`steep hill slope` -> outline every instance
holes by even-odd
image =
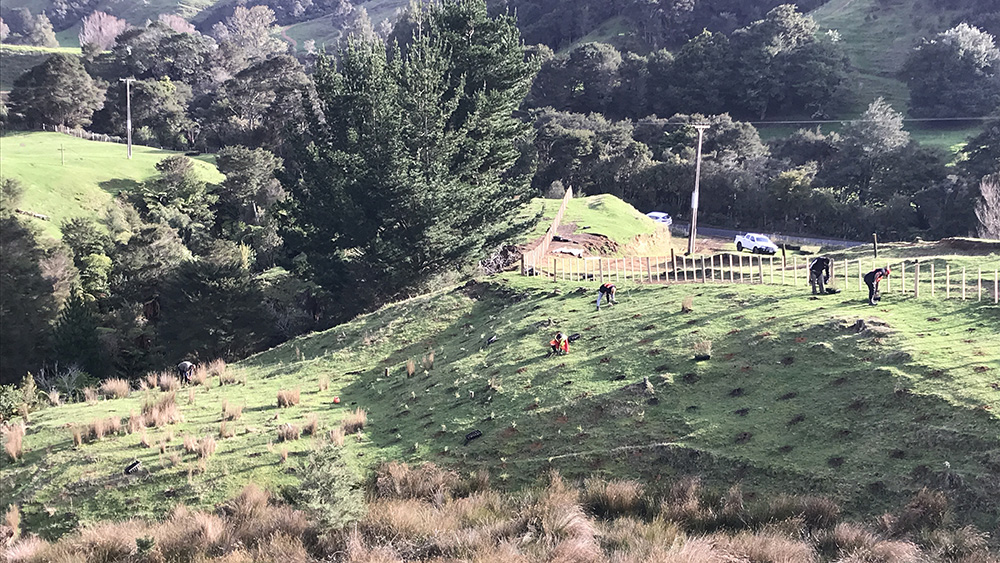
[[[59,226],[64,220],[79,216],[99,217],[112,197],[120,191],[157,176],[156,163],[172,155],[181,153],[137,145],[133,145],[133,159],[126,159],[126,145],[85,140],[54,132],[11,133],[0,138],[0,175],[20,180],[25,187],[21,207],[26,210],[49,216],[50,220],[36,223],[48,234],[59,237]],[[194,158],[196,168],[206,182],[221,182],[224,178],[215,167],[213,155],[205,155]]]
[[[75,447],[70,428],[111,416],[122,419],[165,396],[161,391],[132,391],[132,397],[44,409],[30,417],[23,461],[4,464],[0,480],[5,499],[22,503],[27,528],[53,535],[96,518],[157,515],[177,501],[205,507],[232,495],[250,479],[276,491],[296,483],[295,466],[355,407],[367,410],[367,426],[345,442],[347,457],[359,470],[382,459],[427,460],[468,472],[486,468],[500,486],[515,488],[533,482],[549,467],[573,478],[591,474],[640,478],[652,488],[679,475],[701,475],[712,487],[741,482],[749,495],[802,492],[832,495],[855,515],[874,515],[899,504],[923,486],[948,487],[959,518],[993,530],[1000,512],[997,475],[1000,446],[1000,352],[993,344],[1000,336],[1000,311],[993,305],[889,296],[874,310],[854,292],[813,300],[800,286],[702,285],[638,286],[621,283],[618,305],[594,312],[593,291],[577,292],[578,283],[556,283],[536,278],[501,277],[401,302],[331,330],[301,338],[228,368],[236,383],[221,386],[218,378],[175,395],[184,422],[130,434],[121,433]],[[232,438],[220,439],[215,454],[203,465],[182,447],[186,440],[219,434],[223,408],[242,406],[240,418],[226,423]],[[546,357],[547,341],[556,330],[580,334],[567,357]],[[282,424],[304,427],[313,415],[321,429],[313,436],[280,443]],[[279,409],[275,399],[280,389],[301,391],[298,405]],[[712,360],[692,362],[693,351],[711,342]],[[123,477],[121,470],[134,459],[143,462],[140,473]],[[689,296],[693,312],[681,313],[681,302]],[[483,436],[468,443],[464,436],[475,429]],[[857,319],[866,319],[866,330],[851,329]]]

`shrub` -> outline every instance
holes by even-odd
[[[107,431],[107,419],[99,418],[92,421],[91,422],[88,427],[88,438],[91,439],[102,440]]]
[[[168,373],[162,373],[159,377],[159,386],[162,392],[173,392],[181,388],[181,382],[175,375]]]
[[[317,414],[310,414],[307,418],[303,426],[302,431],[303,435],[315,436],[319,429],[320,423]]]
[[[151,448],[152,446],[148,436],[145,427],[140,432],[140,442],[139,442],[141,446],[147,448]]]
[[[127,398],[130,394],[130,387],[127,381],[119,378],[114,378],[103,381],[100,387],[101,393],[105,398]]]
[[[290,407],[298,404],[300,399],[300,392],[298,388],[293,390],[279,390],[277,397],[277,403],[278,407]]]
[[[365,508],[363,490],[358,486],[358,478],[347,466],[342,458],[342,450],[333,446],[328,445],[310,454],[300,472],[301,481],[297,493],[297,504],[305,509],[319,521],[321,529],[338,530],[357,520],[364,514]]]
[[[296,426],[289,423],[284,423],[278,427],[278,437],[283,441],[297,440],[300,436],[300,429]]]
[[[75,425],[69,427],[73,438],[74,446],[78,447],[83,444],[83,430],[79,427]]]
[[[191,436],[185,436],[183,440],[183,448],[186,453],[192,454],[197,453],[198,445],[198,440]]]
[[[83,389],[83,393],[85,401],[88,405],[92,405],[97,403],[98,397],[98,392],[92,387],[86,387]]]
[[[224,421],[229,420],[238,420],[242,416],[243,406],[241,405],[230,405],[228,401],[224,399],[222,406],[222,418]]]
[[[146,421],[144,416],[133,410],[130,413],[128,421],[128,431],[130,434],[135,433],[143,429],[147,426]]]
[[[0,553],[5,559],[11,563],[15,563],[44,560],[40,556],[49,548],[49,544],[34,534],[26,537],[22,538],[4,551]]]
[[[5,450],[10,458],[14,461],[19,460],[23,454],[23,439],[27,430],[23,423],[18,423],[10,426],[4,431],[5,435],[4,444],[5,442]]]
[[[338,427],[330,430],[329,435],[330,441],[337,446],[342,447],[345,441],[345,433],[342,428]]]
[[[435,361],[435,353],[432,349],[427,356],[423,360],[423,366],[425,370],[429,371],[433,369]]]
[[[358,408],[343,419],[341,423],[341,428],[344,430],[345,434],[351,434],[363,429],[367,422],[367,414],[365,410]]]
[[[205,368],[208,375],[211,376],[223,377],[227,371],[227,364],[223,359],[218,358],[209,362]]]

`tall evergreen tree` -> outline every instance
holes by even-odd
[[[515,22],[509,17],[489,18],[483,0],[462,0],[429,7],[417,15],[421,22],[405,55],[396,50],[390,58],[380,42],[353,38],[341,54],[339,70],[328,59],[320,58],[315,78],[326,124],[313,123],[309,147],[292,159],[295,236],[316,276],[329,289],[351,288],[364,304],[415,288],[439,271],[471,263],[518,231],[515,218],[528,195],[528,179],[511,172],[519,155],[517,143],[529,137],[528,127],[514,116],[529,87],[536,67],[525,59]]]

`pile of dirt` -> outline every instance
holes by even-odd
[[[580,257],[608,255],[618,253],[621,247],[618,243],[604,235],[596,233],[577,232],[580,228],[574,223],[566,223],[560,225],[554,238],[549,247],[549,254],[554,256],[573,255]]]

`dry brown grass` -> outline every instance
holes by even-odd
[[[83,429],[76,425],[71,425],[70,430],[72,435],[74,446],[78,447],[83,445]]]
[[[214,454],[217,448],[216,440],[211,436],[205,436],[197,442],[196,452],[199,459],[208,459]]]
[[[288,458],[289,452],[288,448],[282,447],[279,452],[281,462],[286,463]]]
[[[226,374],[227,370],[227,364],[222,358],[218,358],[209,362],[205,367],[208,375],[215,377],[220,377]]]
[[[103,381],[100,387],[101,394],[106,398],[110,399],[115,398],[127,398],[130,394],[131,390],[128,382],[125,380],[117,378],[114,378]]]
[[[11,538],[9,539],[16,539],[20,537],[21,533],[20,522],[21,524],[21,515],[19,507],[17,504],[11,504],[5,514],[4,520],[5,524],[10,530]]]
[[[457,474],[429,463],[414,467],[404,463],[394,462],[387,462],[377,467],[375,475],[375,493],[379,498],[392,499],[418,499],[427,500],[449,496],[459,481]]]
[[[332,443],[340,447],[344,446],[345,440],[345,433],[342,428],[338,427],[330,430],[329,434],[329,438]]]
[[[348,414],[341,422],[341,428],[344,430],[345,434],[352,434],[363,429],[367,422],[367,414],[365,410],[358,407],[356,410]]]
[[[181,388],[181,381],[175,375],[165,372],[159,375],[159,387],[162,392],[174,392]]]
[[[3,432],[4,438],[4,445],[7,455],[14,461],[20,460],[23,455],[23,439],[26,433],[26,426],[22,423],[18,423],[5,427]]]
[[[96,404],[99,395],[97,391],[92,387],[86,387],[83,389],[83,393],[86,404],[91,405]]]
[[[50,405],[56,407],[61,405],[60,391],[53,389],[47,393],[47,397]]]
[[[144,427],[140,432],[140,440],[139,442],[142,447],[147,448],[151,448],[152,444],[147,433]]]
[[[423,358],[422,361],[423,368],[428,371],[432,370],[434,366],[435,360],[435,353],[432,349],[428,355]]]
[[[129,416],[127,426],[129,435],[145,429],[147,425],[144,416],[132,410]]]
[[[643,486],[635,481],[619,480],[606,481],[601,479],[592,478],[586,480],[581,496],[581,502],[585,508],[598,515],[603,517],[632,514],[639,514],[645,507]]]
[[[288,423],[284,423],[278,427],[278,438],[282,441],[298,440],[300,436],[300,429],[295,425]]]
[[[695,355],[706,355],[710,356],[712,353],[712,341],[708,340],[701,340],[696,342],[692,345],[692,349]]]
[[[198,444],[198,440],[191,436],[184,436],[182,443],[184,451],[189,454],[193,454],[197,452]]]
[[[209,377],[208,369],[199,364],[194,367],[191,371],[190,378],[190,383],[193,385],[205,385]]]
[[[196,395],[195,390],[192,388],[188,390],[188,404],[190,405],[195,403]]]
[[[149,389],[153,389],[158,387],[158,382],[159,374],[155,373],[150,373],[145,376],[144,380],[146,384]]]
[[[19,540],[5,550],[0,552],[0,559],[12,563],[26,563],[44,560],[39,555],[49,549],[50,545],[45,541],[36,535],[30,535]]]
[[[235,427],[230,425],[225,421],[220,422],[219,437],[225,439],[233,437],[235,434]]]
[[[319,391],[324,391],[328,390],[329,386],[329,377],[326,375],[321,375],[318,382]]]
[[[319,430],[320,426],[319,417],[315,414],[310,414],[303,425],[302,431],[303,435],[315,436]]]
[[[294,406],[298,404],[300,400],[300,393],[299,389],[287,390],[282,389],[277,392],[277,404],[279,408]]]
[[[406,373],[407,373],[407,377],[411,377],[415,374],[416,368],[415,362],[411,359],[408,359],[405,365]]]
[[[693,296],[688,295],[682,299],[681,312],[684,313],[688,313],[693,311]]]
[[[241,418],[244,406],[242,405],[233,405],[228,402],[228,400],[224,400],[222,404],[222,421],[234,421]]]
[[[170,393],[162,396],[158,401],[145,403],[142,408],[142,413],[148,426],[162,427],[168,424],[173,424],[184,421],[176,401],[176,393]]]

